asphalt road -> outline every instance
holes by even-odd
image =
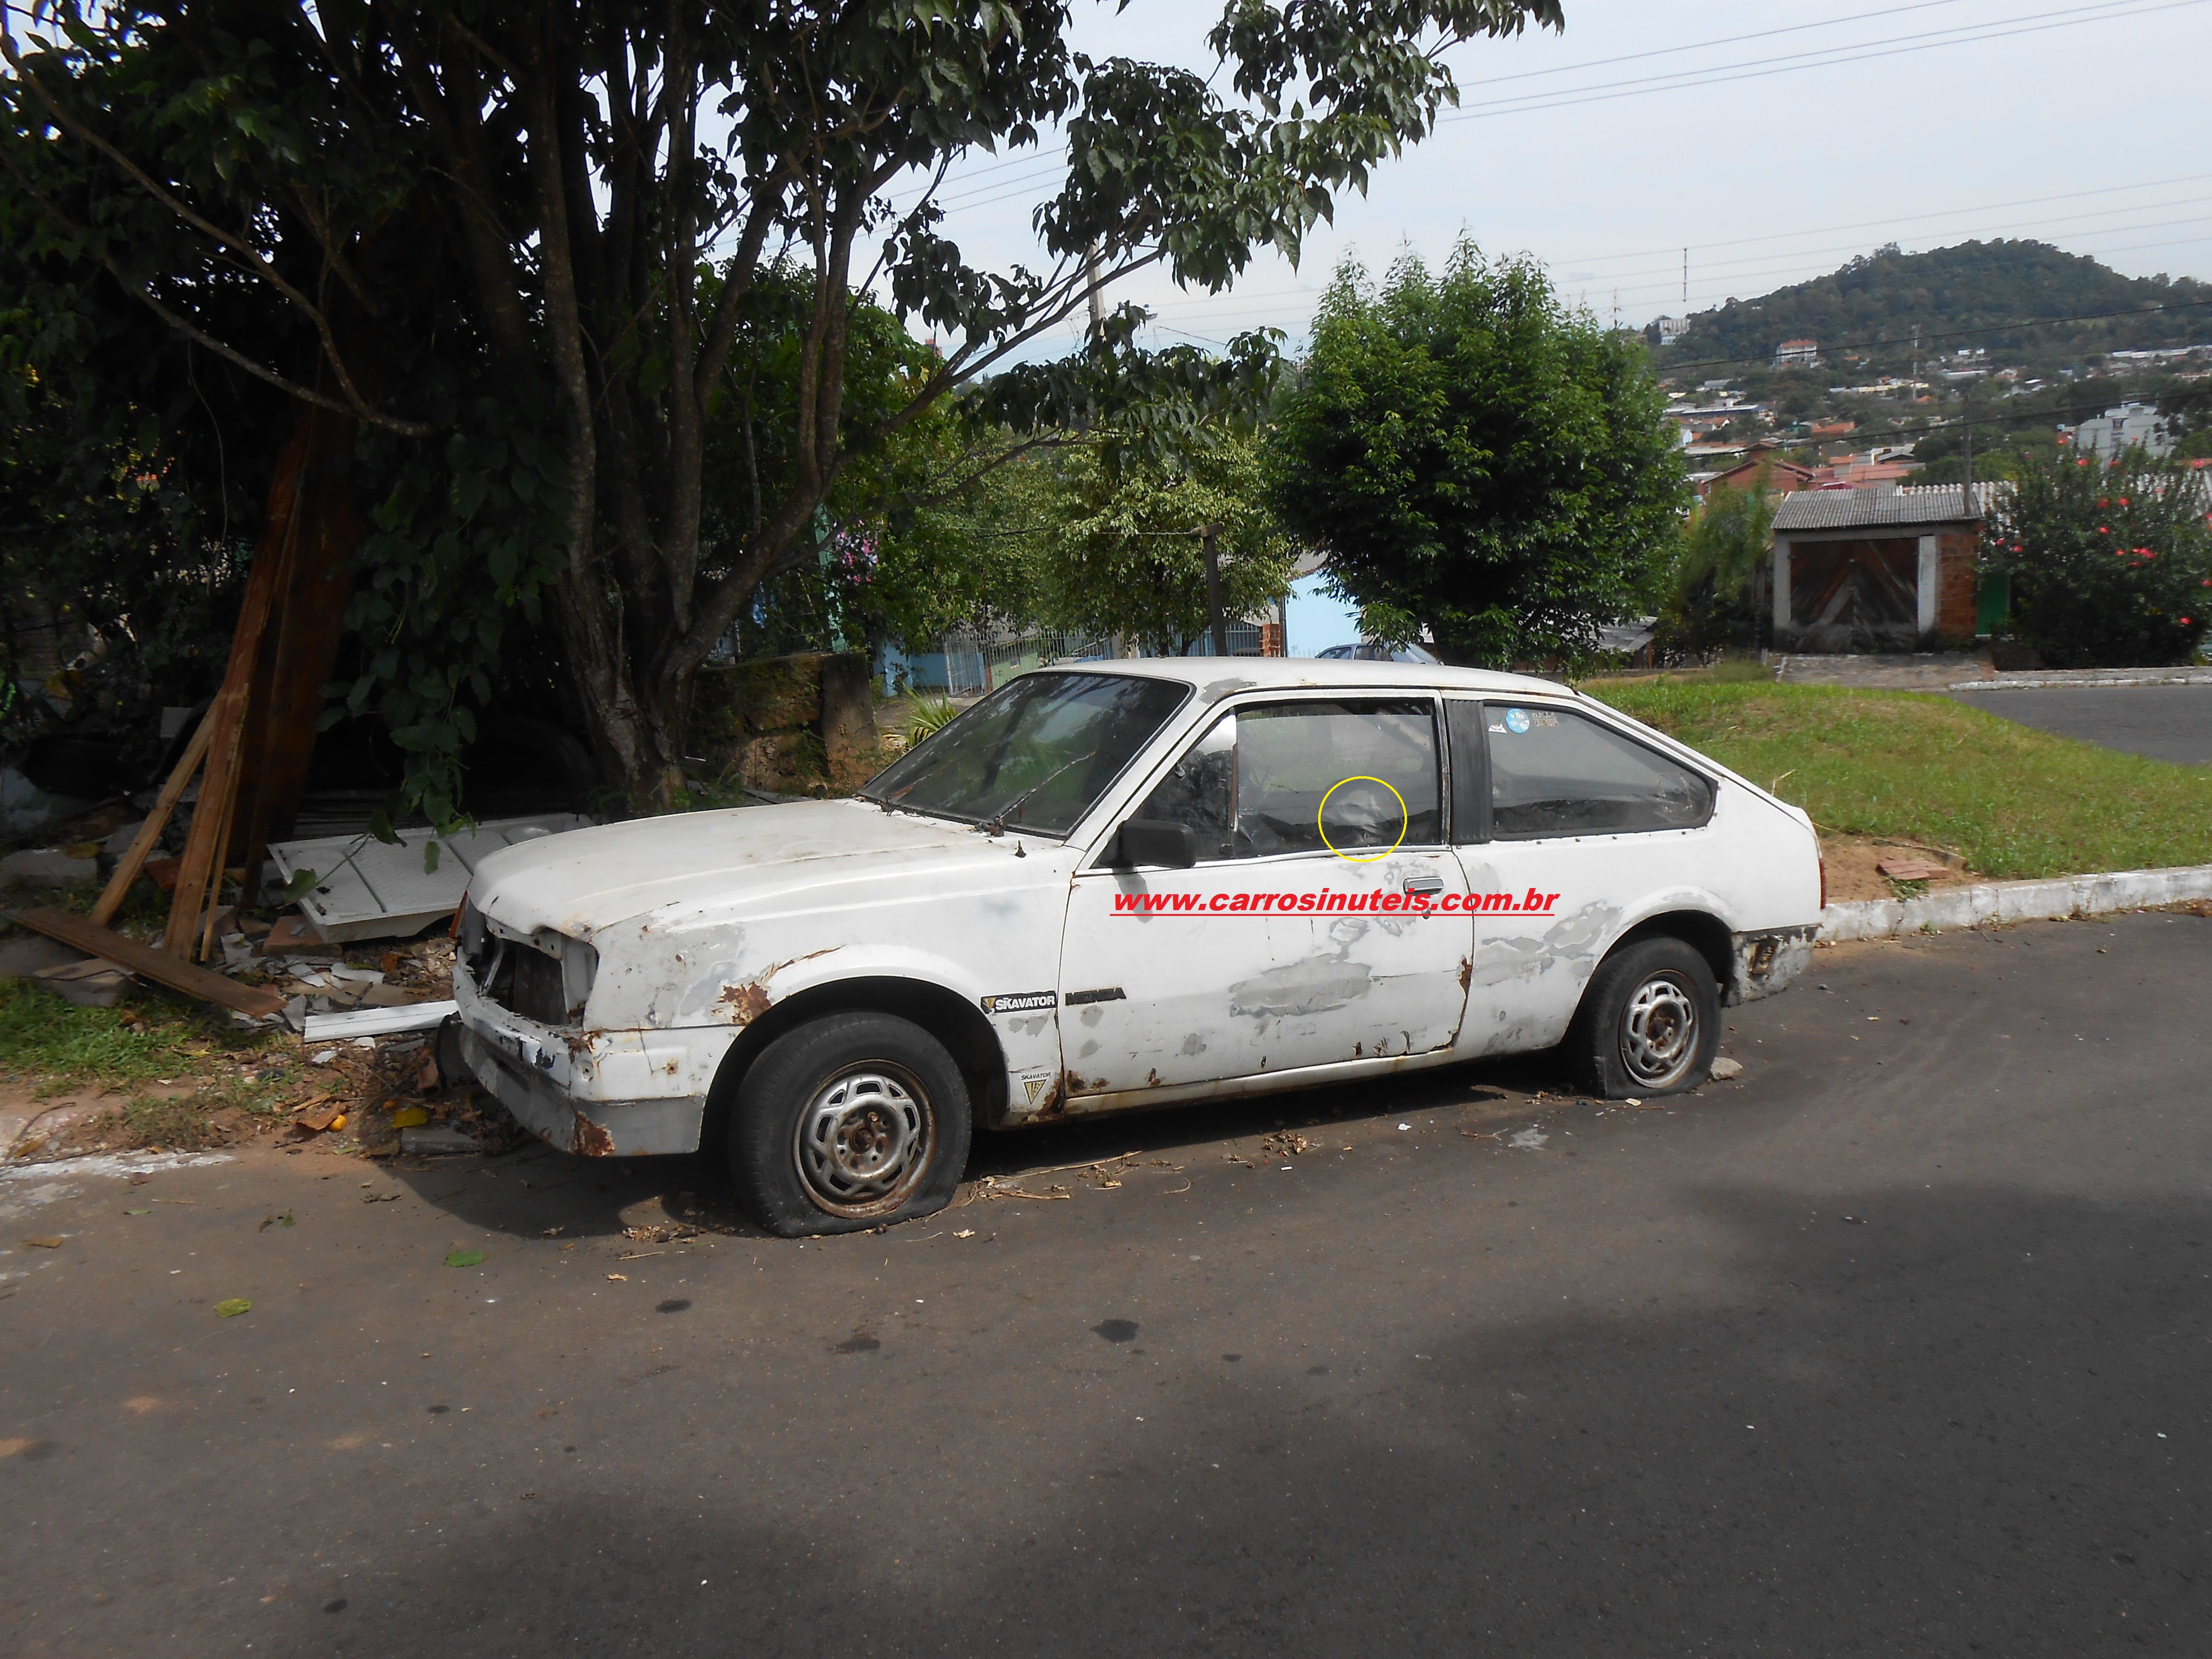
[[[2019,689],[1953,693],[1954,699],[2027,726],[2161,760],[2195,764],[2212,763],[2212,684]]]
[[[1744,1077],[1656,1110],[1529,1098],[1543,1068],[1492,1069],[986,1143],[1000,1171],[1146,1150],[1115,1188],[1036,1173],[1020,1184],[1067,1200],[996,1199],[885,1235],[793,1244],[724,1233],[659,1243],[620,1233],[719,1200],[696,1164],[592,1164],[550,1153],[400,1170],[268,1151],[147,1179],[57,1170],[1,1182],[0,1646],[12,1655],[216,1654],[1972,1654],[2202,1653],[2212,1607],[2212,1208],[2207,1076],[2212,919],[2148,915],[1823,951],[1799,989],[1731,1015]],[[1282,1120],[1316,1141],[1304,1156],[1260,1158],[1257,1138]]]

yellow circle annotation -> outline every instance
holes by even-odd
[[[1409,814],[1402,797],[1386,780],[1363,775],[1342,779],[1324,794],[1316,813],[1317,829],[1324,843],[1333,854],[1348,862],[1359,863],[1377,861],[1390,855],[1402,844],[1409,830]],[[1328,800],[1336,789],[1353,781],[1373,781],[1389,789],[1401,806],[1401,820],[1400,836],[1389,848],[1367,856],[1355,857],[1334,848],[1328,839],[1322,819]]]

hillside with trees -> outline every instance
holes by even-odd
[[[1857,258],[1828,275],[1693,315],[1686,333],[1656,354],[1657,368],[1701,363],[1714,376],[1768,364],[1778,343],[1791,338],[1814,338],[1829,362],[1842,356],[1887,371],[1960,346],[1986,348],[1992,357],[2041,368],[2112,351],[2196,344],[2212,338],[2212,284],[2190,278],[2126,277],[2094,260],[2038,241],[1999,240],[1908,254],[1892,246]],[[2092,317],[2097,319],[2021,328],[2018,319]]]

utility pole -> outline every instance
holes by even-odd
[[[1974,516],[1972,454],[1973,433],[1972,392],[1972,383],[1970,379],[1962,385],[1962,471],[1961,502],[1962,516],[1971,520]]]
[[[1085,262],[1087,285],[1087,300],[1090,324],[1094,341],[1103,333],[1103,312],[1099,267],[1099,250],[1097,242],[1094,240],[1087,246]]]
[[[1214,654],[1224,659],[1230,655],[1223,605],[1218,548],[1218,526],[1209,523],[1201,531],[1210,625]]]
[[[1686,313],[1688,300],[1689,274],[1689,249],[1686,246],[1683,250],[1682,270],[1682,301]]]

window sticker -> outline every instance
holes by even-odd
[[[1516,734],[1524,734],[1531,729],[1532,723],[1528,712],[1520,708],[1510,708],[1505,712],[1504,720],[1506,729]]]

